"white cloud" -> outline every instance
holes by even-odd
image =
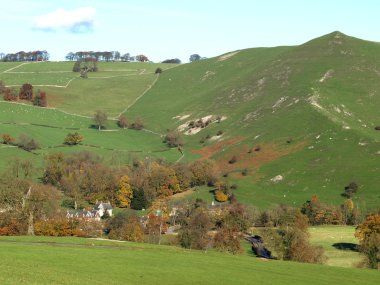
[[[63,9],[59,9],[50,13],[34,18],[34,23],[32,28],[45,31],[56,31],[62,29],[64,29],[74,33],[85,33],[91,31],[93,27],[95,18],[96,10],[92,7],[82,7],[77,9],[68,11]]]

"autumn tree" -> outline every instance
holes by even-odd
[[[129,177],[126,175],[125,175],[121,177],[119,181],[119,189],[117,193],[117,199],[119,207],[123,208],[128,207],[130,206],[132,198],[133,198],[133,191],[131,186],[129,183]]]
[[[107,114],[102,111],[98,110],[97,110],[94,115],[93,120],[95,124],[99,131],[103,128],[105,128],[105,125],[107,121]]]
[[[47,92],[38,90],[37,94],[33,99],[33,105],[39,106],[42,107],[47,107],[47,98],[46,93]]]
[[[280,215],[279,216],[279,227],[272,229],[267,229],[269,233],[264,240],[268,241],[270,247],[274,248],[280,259],[287,260],[310,263],[323,263],[325,258],[322,247],[316,247],[311,245],[309,240],[308,225],[308,221],[307,217],[294,208],[283,207]]]
[[[218,170],[216,165],[214,161],[210,160],[199,160],[192,163],[191,163],[189,167],[193,177],[192,178],[192,186],[209,185],[214,185],[218,179]]]
[[[119,127],[125,129],[127,126],[128,128],[128,120],[126,116],[124,115],[120,115],[118,119],[117,123]]]
[[[11,145],[15,143],[15,138],[8,134],[2,134],[3,145],[4,144]]]
[[[32,101],[33,97],[33,87],[32,85],[28,83],[24,83],[20,89],[19,95],[19,99],[22,100]]]
[[[376,213],[367,216],[365,221],[356,228],[355,236],[359,239],[360,243],[359,249],[365,256],[365,262],[368,267],[374,269],[378,269],[380,261],[380,213]]]
[[[18,95],[16,91],[12,89],[8,88],[5,88],[3,92],[3,99],[6,101],[17,101],[18,99]]]
[[[129,128],[137,130],[142,130],[144,126],[144,123],[142,118],[141,117],[137,117],[134,122],[129,125]]]
[[[185,219],[181,226],[178,236],[179,241],[182,247],[196,249],[200,249],[205,250],[209,246],[210,240],[208,232],[211,228],[212,224],[209,216],[206,210],[202,207],[198,207],[193,210],[190,214],[188,218]]]
[[[84,137],[77,132],[73,133],[68,133],[65,139],[64,138],[64,143],[68,145],[75,145],[79,144],[83,141]]]

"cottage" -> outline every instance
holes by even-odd
[[[107,213],[111,218],[112,214],[112,211],[113,209],[110,203],[105,203],[101,202],[96,204],[93,209],[94,210],[98,212],[100,217],[102,217],[107,211]]]
[[[106,203],[100,202],[102,203],[97,203],[93,208],[93,209],[89,211],[84,209],[83,210],[75,211],[67,211],[66,217],[69,219],[71,218],[82,219],[86,219],[88,220],[93,219],[98,221],[107,213],[111,218],[112,214],[112,209],[113,209],[110,203]]]

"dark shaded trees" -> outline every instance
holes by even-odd
[[[192,62],[196,61],[201,59],[201,56],[198,54],[194,54],[190,55],[189,61]]]

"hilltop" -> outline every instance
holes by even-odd
[[[42,165],[42,155],[50,150],[70,152],[75,150],[60,146],[69,128],[78,128],[86,138],[86,144],[77,148],[96,152],[110,161],[112,156],[116,156],[124,163],[130,162],[130,154],[134,153],[142,157],[153,155],[173,161],[187,161],[210,158],[217,162],[221,171],[230,182],[239,185],[235,192],[239,201],[262,207],[275,203],[299,205],[317,193],[322,201],[338,204],[345,186],[354,181],[360,186],[354,201],[364,208],[373,208],[379,205],[378,189],[380,157],[379,132],[374,129],[380,125],[379,105],[380,101],[380,73],[379,44],[350,37],[336,31],[298,46],[247,49],[231,52],[217,57],[180,65],[140,63],[99,63],[100,72],[91,74],[88,80],[82,80],[71,72],[72,62],[34,64],[0,63],[0,80],[11,86],[28,82],[47,91],[51,110],[0,102],[1,117],[0,133],[8,132],[15,136],[23,132],[35,135],[41,142],[44,148],[38,152],[40,157],[12,148],[0,149],[3,166],[11,156],[29,157]],[[113,132],[98,132],[90,127],[92,114],[98,109],[105,110],[113,120],[122,113],[132,120],[140,116],[144,119],[146,132],[120,131],[114,121],[109,120],[107,129]],[[181,131],[185,139],[184,157],[174,149],[168,150],[161,141],[168,129]],[[153,73],[158,66],[164,70],[159,76]],[[205,128],[188,127],[207,122]],[[228,163],[234,155],[236,163]]]

